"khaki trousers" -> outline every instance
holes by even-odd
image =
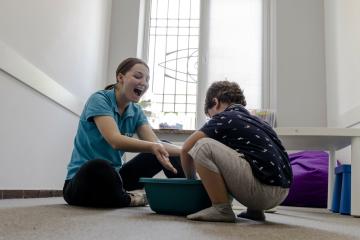
[[[290,189],[277,186],[266,185],[260,182],[253,174],[249,163],[244,159],[244,155],[213,139],[209,138],[201,138],[189,152],[196,163],[200,164],[211,171],[222,175],[228,191],[235,199],[248,208],[252,210],[266,210],[274,207],[280,204],[286,197]]]

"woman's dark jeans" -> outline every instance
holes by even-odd
[[[168,178],[184,178],[185,176],[181,166],[180,157],[170,157],[170,161],[177,170],[177,175],[164,168],[157,159],[156,156],[150,153],[140,153],[131,160],[125,163],[118,172],[111,166],[110,162],[103,160],[91,160],[85,163],[71,180],[66,180],[63,189],[63,195],[66,202],[71,205],[91,207],[111,208],[124,207],[129,206],[131,200],[129,194],[125,191],[129,191],[144,188],[143,184],[139,182],[139,178],[144,177],[153,177],[162,170]]]

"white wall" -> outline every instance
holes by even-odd
[[[276,46],[277,64],[277,125],[283,127],[292,126],[317,127],[315,126],[325,127],[327,123],[326,116],[326,90],[324,40],[324,19],[323,0],[276,0],[276,36],[277,42]]]
[[[7,1],[1,0],[0,15],[0,40],[17,51],[17,52],[48,75],[76,95],[85,100],[92,91],[104,86],[104,75],[107,71],[108,47],[108,34],[109,30],[111,1],[91,0],[93,1],[79,0],[67,0],[57,1],[35,0],[24,1],[18,0]]]
[[[94,91],[101,88],[106,84],[111,6],[111,0],[66,0],[58,1],[30,0],[26,1],[16,0],[7,1],[0,0],[0,41],[13,50],[15,54],[32,64],[33,71],[41,71],[49,77],[49,81],[55,81],[83,102]],[[78,116],[11,76],[12,72],[8,74],[0,70],[0,108],[2,109],[0,131],[0,189],[61,189],[66,172],[66,166],[69,160],[72,149],[72,144],[78,122]],[[7,60],[1,59],[0,63]]]
[[[360,19],[359,11],[360,7],[360,1],[356,0],[325,0],[325,9],[326,63],[327,85],[327,105],[328,127],[347,127],[360,128],[360,100],[359,96],[360,82],[360,29],[358,26]],[[349,147],[336,153],[338,159],[347,163],[351,162],[351,148]]]
[[[360,100],[359,96],[360,84],[360,30],[359,26],[360,20],[360,1],[356,0],[326,0],[325,5],[326,47],[327,90],[328,114],[328,125],[334,127],[348,127],[360,123]]]
[[[139,22],[141,12],[144,2],[140,0],[113,0],[112,7],[111,24],[110,39],[109,58],[109,62],[107,72],[108,84],[115,83],[116,79],[115,74],[117,67],[121,61],[129,57],[140,57],[141,59],[141,54],[138,49],[138,40],[141,35],[138,30],[143,23]]]
[[[1,151],[0,166],[0,189],[61,189],[66,172],[66,165],[70,157],[73,139],[76,129],[78,120],[77,116],[48,99],[44,96],[30,89],[25,85],[4,73],[0,70],[0,80],[1,84],[0,93],[0,104],[2,111],[0,129],[0,146]]]

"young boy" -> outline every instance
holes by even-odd
[[[189,220],[235,222],[236,218],[231,206],[228,195],[231,195],[242,204],[247,207],[247,211],[240,213],[238,217],[261,221],[265,220],[264,210],[272,208],[280,204],[287,196],[292,180],[292,172],[287,154],[275,132],[268,124],[257,117],[252,115],[245,109],[246,103],[243,92],[236,82],[221,81],[212,83],[207,92],[204,111],[211,119],[199,130],[195,132],[185,141],[181,153],[181,161],[186,176],[191,179],[196,177],[197,171],[212,202],[211,207],[187,216]]]

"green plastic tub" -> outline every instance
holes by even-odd
[[[203,209],[211,206],[211,202],[208,196],[206,191],[203,186],[201,180],[190,180],[183,178],[162,179],[156,178],[140,178],[140,182],[144,183],[145,189],[150,207],[154,212],[162,214],[182,215],[186,215],[194,213]]]

